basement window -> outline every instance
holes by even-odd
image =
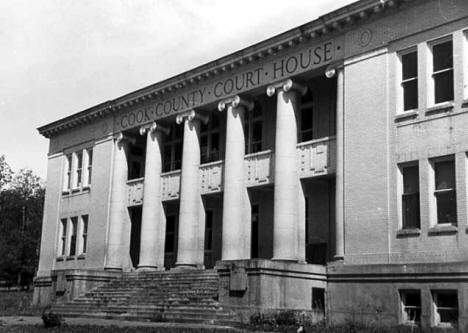
[[[435,324],[436,326],[449,327],[456,327],[458,323],[459,312],[458,307],[458,298],[456,290],[441,290],[437,291],[433,291],[434,318]]]
[[[401,290],[400,293],[400,299],[402,318],[402,324],[418,325],[419,327],[421,320],[421,294],[419,290]]]

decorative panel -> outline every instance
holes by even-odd
[[[143,200],[144,178],[137,178],[139,179],[135,179],[127,181],[127,205],[129,206],[133,206],[142,205],[143,201]]]
[[[270,150],[248,155],[245,158],[245,164],[244,162],[246,184],[248,187],[255,186],[272,183],[273,181],[273,172],[274,154]]]
[[[223,165],[223,161],[217,161],[211,163],[205,164],[200,167],[200,180],[201,194],[213,193],[222,191],[223,177],[224,170]]]

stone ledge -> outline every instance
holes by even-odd
[[[418,112],[417,110],[414,110],[410,111],[406,111],[403,113],[397,114],[394,119],[395,122],[401,122],[406,120],[413,119],[418,117]]]
[[[397,238],[414,237],[416,237],[420,235],[421,234],[421,230],[418,228],[413,228],[409,229],[401,229],[397,231]]]
[[[450,112],[454,107],[454,103],[452,102],[445,102],[429,107],[425,110],[425,114],[427,115],[431,115],[435,114],[444,113]]]
[[[437,235],[450,234],[454,234],[458,232],[458,229],[456,225],[438,225],[429,229],[428,234],[432,236]]]

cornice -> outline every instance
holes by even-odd
[[[85,124],[97,119],[102,118],[115,111],[142,103],[192,85],[198,84],[207,80],[243,67],[246,65],[267,59],[286,49],[294,47],[303,43],[322,38],[333,33],[338,33],[343,30],[359,24],[388,9],[397,7],[402,3],[412,0],[361,0],[321,16],[315,20],[243,49],[175,76],[98,105],[38,128],[39,133],[48,138],[52,137],[65,130]]]

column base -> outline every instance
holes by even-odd
[[[120,267],[105,267],[104,269],[105,271],[116,272],[121,272],[124,270]]]
[[[146,265],[142,265],[137,267],[137,272],[155,271],[161,271],[162,269],[157,267],[157,266]]]
[[[191,264],[177,263],[176,263],[174,267],[169,270],[202,270],[205,268],[204,265]]]

